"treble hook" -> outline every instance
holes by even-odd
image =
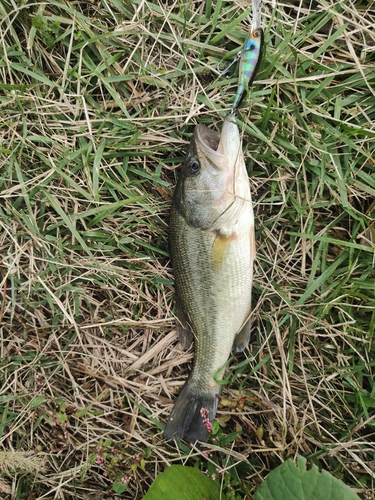
[[[252,0],[253,20],[251,30],[253,32],[258,28],[260,28],[260,19],[263,2],[263,0]],[[238,52],[233,60],[227,67],[222,70],[220,67],[223,61],[223,59],[217,64],[216,69],[219,73],[222,76],[226,75],[230,68],[240,60],[244,49],[243,49]]]
[[[216,69],[220,74],[222,76],[224,76],[235,63],[239,60],[240,60],[242,54],[242,50],[238,52],[233,60],[229,64],[225,69],[221,70],[220,67],[223,61],[223,59],[217,64]]]

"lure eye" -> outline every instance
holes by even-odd
[[[253,35],[254,38],[260,38],[261,36],[261,31],[259,29],[255,29],[257,30],[254,30]]]
[[[188,170],[190,175],[195,175],[199,172],[201,167],[199,161],[195,159],[193,159],[188,165]]]

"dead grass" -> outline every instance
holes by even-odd
[[[254,295],[253,337],[249,351],[232,360],[218,416],[220,441],[212,441],[208,460],[199,450],[163,441],[162,429],[175,398],[188,373],[193,353],[183,351],[176,341],[173,323],[173,278],[168,258],[167,231],[169,205],[176,175],[195,122],[219,126],[234,97],[237,76],[221,79],[214,70],[219,59],[238,48],[251,21],[248,2],[65,2],[15,4],[6,0],[0,4],[0,214],[1,332],[0,453],[14,454],[2,471],[0,490],[5,498],[113,499],[116,483],[131,476],[124,498],[142,498],[155,476],[171,463],[199,463],[202,469],[227,471],[237,498],[250,498],[264,476],[284,459],[301,454],[350,484],[366,499],[374,498],[374,330],[375,318],[373,226],[375,185],[373,152],[375,145],[374,1],[362,6],[350,1],[264,2],[267,51],[258,78],[240,114],[257,218],[257,256]],[[16,460],[21,452],[46,465],[36,474]]]

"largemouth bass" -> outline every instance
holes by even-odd
[[[210,421],[215,418],[225,366],[233,348],[241,352],[248,344],[250,338],[249,319],[251,304],[252,271],[255,254],[254,221],[249,181],[243,156],[239,131],[232,113],[225,119],[221,134],[201,125],[196,127],[173,197],[170,225],[170,248],[175,277],[176,297],[177,332],[182,345],[189,346],[194,337],[195,345],[195,355],[193,369],[176,402],[165,428],[164,435],[166,439],[181,439],[185,437],[190,442],[207,441]]]

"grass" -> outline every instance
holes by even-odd
[[[196,122],[219,128],[236,92],[236,72],[223,79],[214,71],[221,58],[230,59],[244,40],[251,21],[251,2],[231,1],[184,2],[134,1],[19,3],[5,0],[0,3],[0,267],[1,293],[0,491],[4,499],[67,499],[142,498],[157,474],[171,463],[194,464],[220,477],[224,498],[250,498],[266,474],[287,458],[301,454],[351,485],[365,500],[375,499],[375,384],[375,292],[374,288],[375,242],[375,71],[375,3],[331,0],[264,2],[266,50],[260,72],[239,114],[256,215],[257,260],[255,267],[253,333],[249,351],[232,358],[208,456],[183,444],[166,443],[161,432],[177,394],[186,379],[194,353],[181,350],[173,328],[173,280],[167,245],[168,212],[177,172]]]

